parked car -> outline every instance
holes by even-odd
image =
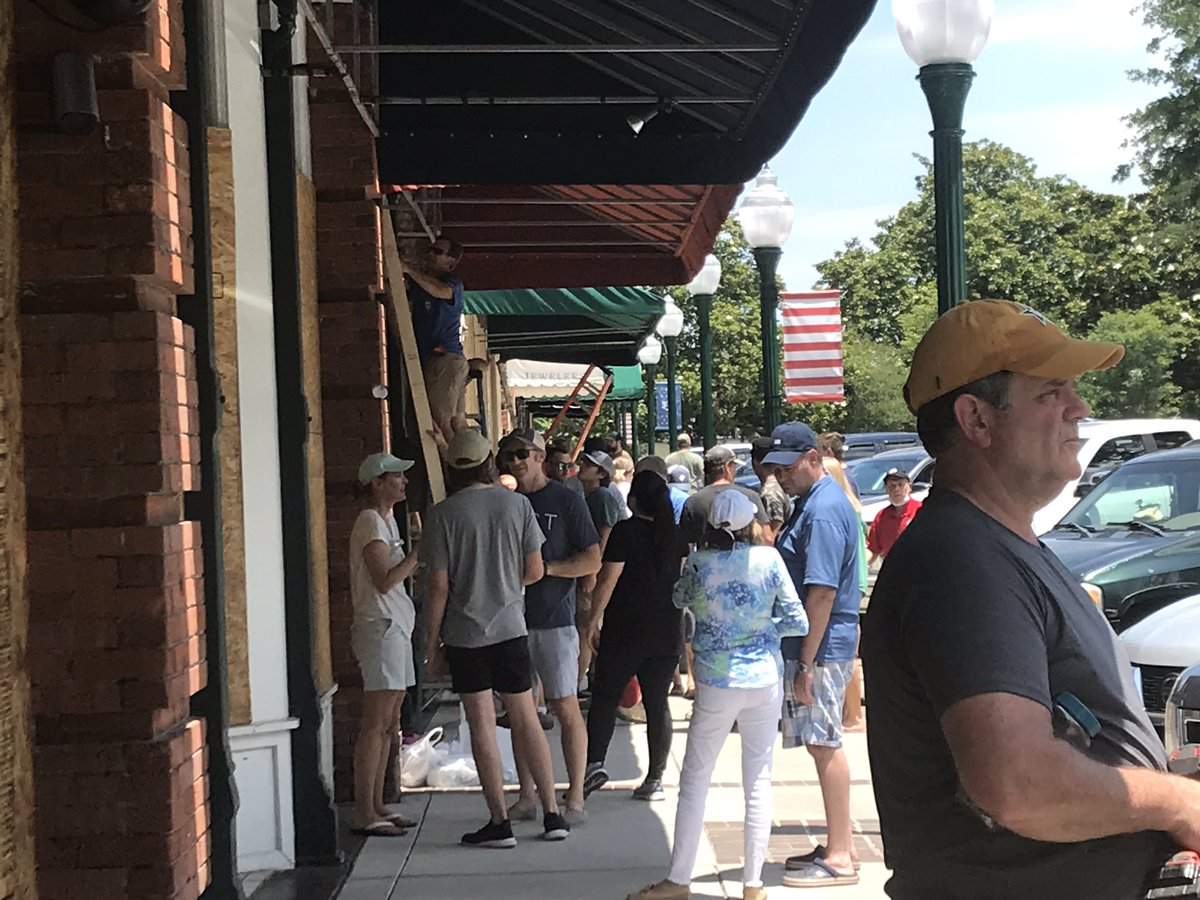
[[[1164,727],[1164,742],[1168,755],[1188,744],[1200,744],[1200,662],[1181,672],[1167,698]]]
[[[1083,472],[1079,480],[1068,484],[1055,499],[1036,513],[1033,522],[1035,533],[1041,535],[1048,531],[1071,510],[1080,496],[1089,489],[1096,478],[1127,461],[1149,452],[1180,447],[1191,440],[1200,438],[1200,421],[1181,419],[1133,419],[1111,420],[1083,419],[1079,425],[1080,448],[1077,455]]]
[[[919,436],[914,432],[873,432],[871,433],[857,433],[844,435],[845,461],[849,461],[868,457],[890,450],[920,446]]]
[[[1142,696],[1144,705],[1152,721],[1158,726],[1163,726],[1167,701],[1179,678],[1186,669],[1200,662],[1200,593],[1180,600],[1148,616],[1122,633],[1120,638],[1133,666],[1134,680]],[[1200,717],[1193,726],[1191,741],[1200,740]]]
[[[1145,454],[1125,463],[1092,489],[1042,540],[1078,578],[1117,631],[1123,631],[1158,610],[1200,590],[1200,446]]]

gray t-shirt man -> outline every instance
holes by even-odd
[[[874,591],[862,635],[862,657],[870,706],[869,753],[887,863],[895,873],[885,889],[894,900],[1053,898],[1057,900],[1136,900],[1147,872],[1171,854],[1170,844],[1161,832],[1144,832],[1071,843],[1038,842],[1005,830],[993,831],[959,798],[957,769],[940,725],[941,716],[958,701],[988,693],[1007,693],[1030,699],[1053,711],[1054,698],[1068,691],[1093,711],[1102,727],[1085,754],[1106,765],[1165,769],[1164,749],[1141,706],[1127,656],[1105,618],[1058,559],[1043,546],[1028,543],[955,492],[934,490],[887,557]]]
[[[467,487],[432,508],[424,530],[422,552],[429,568],[448,572],[449,592],[442,628],[442,640],[447,646],[471,648],[497,644],[526,634],[523,576],[525,555],[539,550],[545,539],[527,497],[497,486]]]

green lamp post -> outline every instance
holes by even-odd
[[[637,354],[639,362],[645,370],[647,378],[647,455],[654,455],[656,447],[656,367],[661,358],[662,352],[662,343],[655,337],[649,334]]]
[[[713,412],[712,359],[712,337],[710,320],[713,298],[720,284],[721,264],[716,255],[708,254],[701,269],[686,287],[689,295],[696,301],[700,351],[701,399],[701,425],[704,448],[710,448],[716,445],[715,428]],[[671,437],[676,436],[673,430]]]
[[[795,208],[787,194],[778,186],[777,178],[766,165],[758,176],[754,187],[742,202],[738,215],[746,240],[752,249],[759,275],[764,411],[764,423],[767,434],[780,423],[782,400],[780,384],[780,362],[776,323],[778,302],[776,271],[783,245],[791,233]]]
[[[666,347],[667,359],[667,394],[668,424],[668,443],[672,442],[679,429],[679,412],[674,400],[676,392],[676,358],[678,336],[683,331],[684,319],[682,311],[671,299],[667,298],[664,305],[664,313],[657,323],[655,330],[662,339]]]
[[[995,0],[893,0],[893,12],[901,42],[910,57],[919,67],[918,79],[927,99],[933,119],[935,220],[935,243],[937,263],[938,315],[942,314],[967,297],[967,279],[965,252],[962,161],[963,109],[975,73],[970,65],[984,48],[991,26]]]

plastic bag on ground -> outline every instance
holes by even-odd
[[[417,741],[402,748],[400,753],[401,767],[401,785],[406,788],[412,788],[424,786],[432,769],[440,762],[441,748],[435,746],[444,733],[443,728],[439,726],[432,729]]]

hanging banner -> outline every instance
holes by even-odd
[[[843,359],[840,290],[805,292],[786,292],[779,295],[782,320],[785,401],[791,403],[839,401],[844,400]]]

